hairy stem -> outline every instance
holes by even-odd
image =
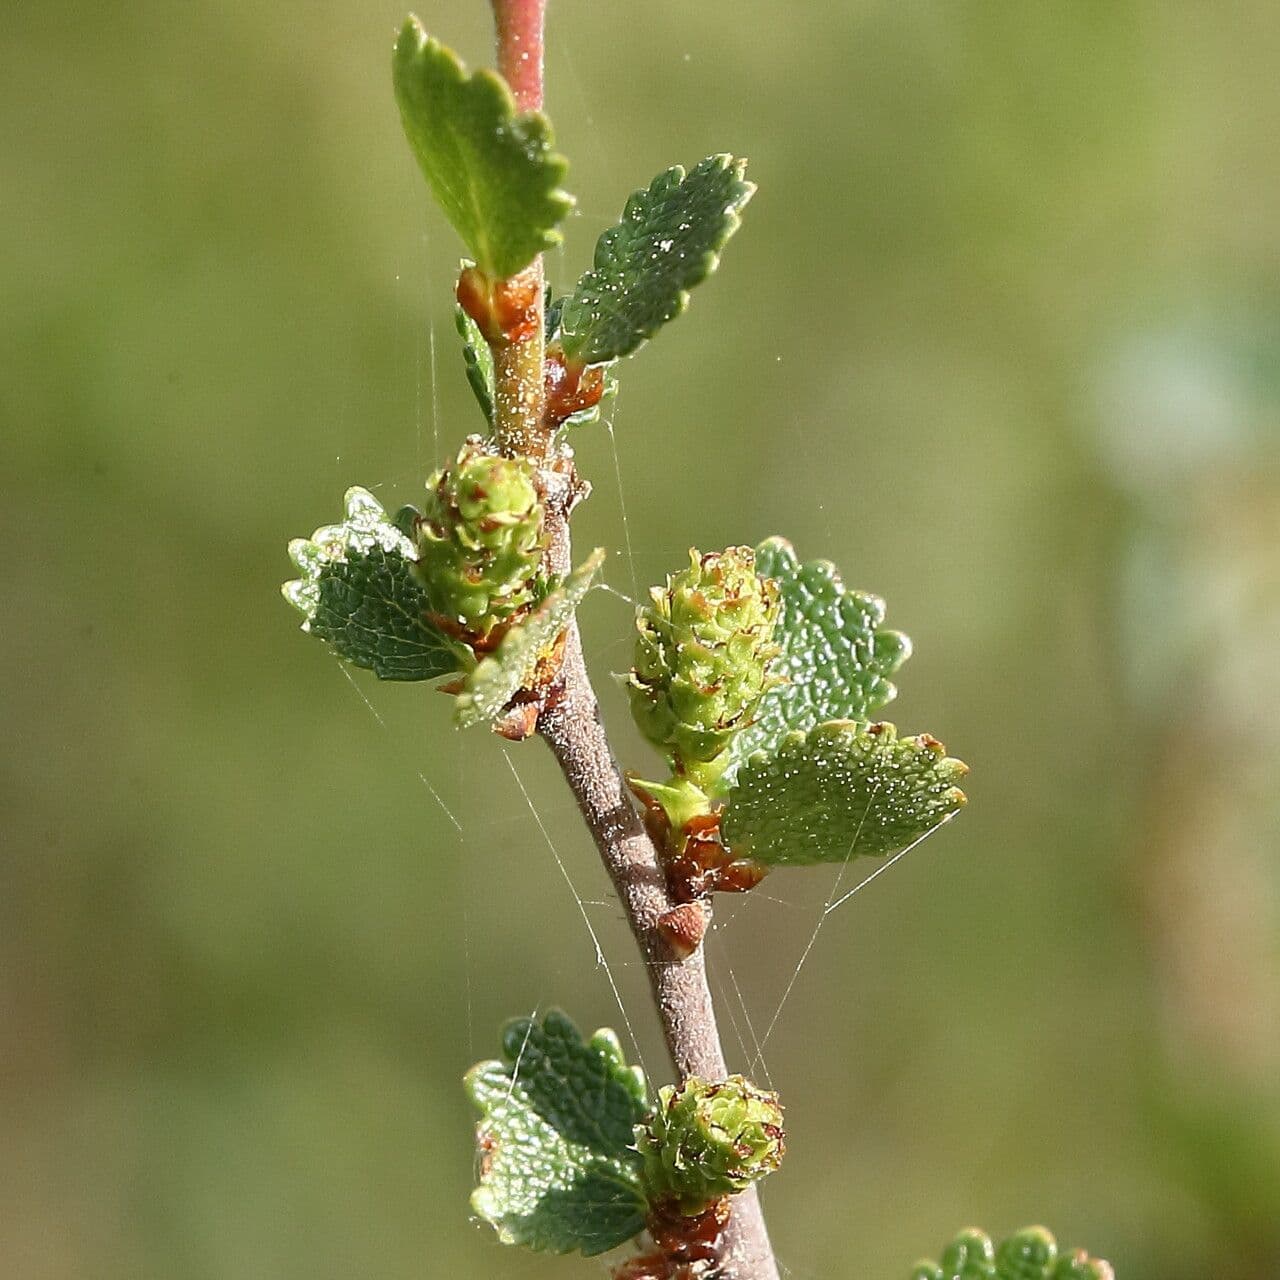
[[[585,665],[577,623],[572,621],[567,631],[562,668],[544,702],[536,727],[556,758],[592,836],[642,954],[670,1058],[680,1079],[693,1074],[714,1081],[728,1075],[705,969],[705,953],[700,945],[684,959],[677,955],[658,928],[659,919],[676,905],[669,893],[657,851],[634,804],[607,738],[597,698]],[[716,1274],[722,1280],[778,1280],[778,1273],[755,1188],[734,1197]],[[568,513],[575,498],[574,479],[563,471],[543,471],[551,536],[550,569],[558,574],[567,572],[570,562]]]
[[[498,70],[511,88],[521,111],[540,110],[543,104],[543,63],[545,0],[491,0],[496,25]]]
[[[656,925],[673,906],[657,852],[637,812],[606,737],[597,700],[586,669],[576,623],[569,624],[562,668],[543,705],[536,727],[553,752],[574,795],[621,902],[644,959],[669,1053],[679,1078],[695,1074],[713,1081],[728,1075],[700,946],[684,959],[676,955]],[[536,274],[536,331],[523,340],[495,346],[495,431],[503,452],[549,459],[554,433],[544,423],[545,387],[541,257],[525,272]],[[496,20],[498,65],[523,111],[541,109],[543,99],[543,34],[546,0],[491,0]],[[778,1280],[778,1272],[754,1187],[734,1199],[716,1274],[722,1280]],[[563,575],[572,567],[568,515],[578,494],[567,457],[542,471],[550,532],[549,569]]]
[[[714,1081],[728,1075],[706,976],[703,947],[681,961],[657,929],[658,919],[673,906],[655,848],[634,806],[603,729],[599,707],[585,667],[576,624],[570,625],[561,675],[537,726],[559,763],[593,837],[643,955],[669,1052],[679,1077],[695,1074]],[[734,1198],[718,1273],[724,1280],[778,1280],[778,1273],[754,1188]]]
[[[496,391],[495,434],[504,453],[542,458],[547,454],[550,434],[543,425],[545,398],[544,369],[544,270],[541,255],[517,278],[532,293],[528,316],[530,321],[525,336],[493,346]],[[543,104],[543,37],[546,0],[491,0],[495,18],[498,68],[512,90],[520,111],[539,111]]]
[[[520,285],[533,288],[533,300],[528,312],[530,331],[524,336],[491,344],[495,373],[495,432],[500,448],[509,456],[545,457],[551,445],[551,434],[544,425],[545,406],[543,266],[540,258],[516,278]]]

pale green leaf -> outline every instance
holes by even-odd
[[[462,728],[494,722],[513,696],[531,680],[541,659],[549,655],[589,588],[604,559],[604,549],[596,549],[588,559],[569,574],[561,585],[547,595],[523,621],[509,630],[493,653],[485,656],[468,676],[456,700],[456,723]]]
[[[885,855],[904,848],[956,813],[966,801],[956,784],[968,770],[961,761],[946,757],[942,745],[927,735],[899,739],[893,725],[835,721],[786,735],[774,751],[757,753],[742,765],[721,817],[721,836],[734,855],[769,865],[798,865],[846,861],[862,855]]]
[[[641,1182],[639,1157],[634,1148],[635,1127],[646,1119],[650,1109],[644,1075],[638,1067],[627,1066],[615,1033],[602,1029],[586,1041],[566,1016],[552,1009],[539,1021],[523,1018],[508,1025],[503,1035],[503,1060],[479,1063],[466,1076],[466,1089],[483,1116],[476,1129],[481,1181],[472,1196],[472,1209],[495,1228],[503,1242],[556,1253],[579,1252],[591,1256],[623,1244],[643,1229],[647,1206]]]
[[[745,161],[718,154],[701,161],[688,175],[680,165],[666,171],[628,199],[621,221],[601,234],[595,250],[593,265],[564,302],[560,317],[560,340],[567,355],[585,364],[613,361],[634,351],[663,325],[684,311],[690,290],[715,270],[721,248],[739,224],[739,213],[756,188],[744,178]]]
[[[801,562],[788,541],[774,536],[757,547],[756,572],[762,577],[774,578],[779,584],[782,610],[773,637],[782,652],[769,669],[784,679],[763,696],[752,723],[733,738],[720,789],[730,787],[742,762],[757,751],[773,751],[786,733],[834,720],[868,721],[897,694],[889,678],[911,654],[910,642],[903,633],[882,628],[885,608],[879,597],[845,588],[834,565],[824,560]]]
[[[396,45],[393,62],[394,84],[405,132],[436,199],[482,271],[496,279],[516,275],[540,253],[561,241],[557,226],[572,207],[572,198],[560,188],[568,162],[554,150],[551,124],[541,112],[519,113],[506,81],[490,70],[467,71],[455,54],[426,33],[416,18],[407,19]]]
[[[987,1233],[970,1228],[957,1235],[944,1251],[940,1262],[924,1261],[917,1263],[911,1273],[911,1280],[1114,1280],[1114,1273],[1108,1262],[1091,1258],[1082,1250],[1061,1251],[1051,1233],[1039,1226],[1022,1229],[996,1247]]]
[[[310,539],[294,539],[288,550],[304,577],[283,584],[284,597],[304,614],[303,630],[328,642],[339,657],[373,672],[384,680],[421,681],[455,673],[465,666],[461,652],[426,621],[426,600],[411,571],[415,557],[413,545],[368,491],[357,487],[346,491],[346,518],[341,524],[319,528]]]

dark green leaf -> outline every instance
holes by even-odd
[[[644,1076],[639,1068],[627,1066],[615,1034],[603,1029],[586,1041],[566,1016],[553,1009],[540,1022],[524,1018],[509,1024],[503,1035],[503,1060],[480,1063],[466,1076],[466,1089],[483,1116],[476,1130],[482,1176],[471,1200],[474,1211],[495,1227],[502,1241],[559,1254],[574,1250],[591,1256],[618,1246],[643,1229],[647,1205],[641,1184],[639,1156],[634,1148],[636,1126],[645,1120],[650,1110]]]
[[[565,300],[560,318],[560,340],[567,355],[585,364],[608,362],[630,354],[687,306],[688,292],[716,268],[720,249],[739,224],[739,214],[755,187],[743,177],[745,162],[723,154],[704,159],[687,175],[680,165],[669,169],[628,199],[621,221],[601,234],[595,250],[593,267],[580,279],[572,295]]]
[[[518,113],[508,85],[496,73],[482,69],[469,74],[455,54],[427,35],[415,17],[407,20],[396,45],[393,63],[395,89],[405,132],[434,195],[482,271],[497,280],[517,274],[541,252],[561,241],[556,227],[572,206],[572,199],[560,188],[568,163],[554,150],[551,126],[542,112]]]
[[[289,552],[304,576],[283,585],[283,594],[305,617],[302,629],[328,642],[339,657],[373,671],[382,679],[402,681],[427,680],[454,673],[464,668],[461,653],[425,621],[426,601],[412,573],[413,546],[372,495],[359,487],[346,492],[346,519],[342,524],[319,528],[310,539],[294,539]]]

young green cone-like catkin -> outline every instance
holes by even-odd
[[[536,484],[534,466],[529,460],[492,454],[477,436],[466,440],[453,464],[430,477],[426,504],[414,527],[418,557],[415,572],[425,590],[432,611],[480,637],[534,602],[545,541],[544,512]]]
[[[649,740],[685,765],[711,762],[725,749],[734,732],[748,724],[760,698],[772,682],[766,668],[778,651],[771,642],[780,607],[776,582],[757,576],[753,549],[733,546],[721,553],[690,553],[690,567],[669,577],[665,588],[652,588],[650,605],[638,610],[635,664],[628,681],[633,718]]]
[[[666,1086],[659,1091],[658,1107],[648,1124],[637,1128],[637,1147],[643,1160],[645,1182],[651,1198],[675,1201],[682,1214],[695,1217],[717,1200],[742,1191],[778,1167],[785,1151],[782,1110],[776,1094],[759,1089],[737,1074],[717,1083],[689,1076],[681,1086]]]

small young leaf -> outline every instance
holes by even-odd
[[[494,72],[482,69],[469,74],[454,53],[426,34],[416,18],[407,19],[396,45],[393,62],[395,90],[406,135],[436,199],[483,272],[496,280],[513,276],[562,238],[556,228],[572,206],[572,198],[560,188],[568,162],[554,150],[550,123],[541,112],[519,113],[507,83]]]
[[[343,524],[319,528],[310,538],[291,541],[289,553],[304,576],[281,587],[285,598],[305,615],[302,629],[328,642],[338,656],[387,680],[422,681],[454,673],[465,668],[462,654],[425,620],[426,600],[411,571],[414,546],[386,514],[376,499],[363,488],[353,487],[345,494],[346,518]]]
[[[605,402],[613,398],[618,390],[617,380],[607,368],[603,373],[603,389],[598,402],[570,414],[558,424],[561,429],[571,429],[593,424],[600,418]],[[555,297],[548,286],[545,297],[544,326],[544,339],[549,350],[559,346],[561,314],[566,300],[565,296]],[[552,361],[563,359],[552,350],[548,359],[549,371],[548,389],[550,386],[550,366]]]
[[[560,339],[566,354],[586,365],[611,361],[631,353],[687,306],[688,291],[714,271],[720,250],[739,224],[739,213],[756,188],[744,179],[745,161],[718,154],[701,161],[688,175],[680,165],[669,169],[628,199],[620,222],[602,233],[595,250],[594,264],[565,301],[560,318]]]
[[[1044,1227],[1029,1227],[1018,1232],[996,1248],[986,1233],[973,1229],[964,1230],[946,1247],[940,1262],[920,1261],[912,1271],[910,1280],[1114,1280],[1114,1273],[1108,1262],[1090,1258],[1080,1249],[1061,1254],[1054,1238]]]
[[[894,725],[835,721],[786,735],[774,752],[759,752],[742,765],[721,817],[722,838],[733,854],[767,865],[799,865],[845,861],[861,855],[885,855],[901,849],[959,810],[967,799],[955,784],[967,771],[967,765],[945,756],[942,745],[927,735],[898,739]]]
[[[494,652],[486,656],[468,676],[456,700],[455,720],[463,728],[494,721],[514,695],[531,680],[541,659],[548,656],[588,590],[604,559],[605,551],[599,547],[555,589],[548,594],[523,621],[512,627],[502,639]]]
[[[490,427],[494,423],[495,379],[493,355],[478,326],[460,305],[455,310],[455,324],[459,335],[463,341],[463,359],[468,382]]]
[[[556,1253],[578,1251],[589,1257],[620,1245],[643,1230],[647,1206],[641,1182],[639,1157],[633,1146],[635,1129],[650,1112],[645,1078],[640,1068],[627,1066],[615,1033],[601,1029],[586,1042],[566,1015],[552,1009],[540,1022],[523,1018],[508,1025],[503,1036],[503,1060],[479,1063],[466,1076],[466,1089],[483,1116],[476,1129],[481,1181],[471,1198],[474,1211],[494,1227],[503,1242]]]
[[[881,628],[885,604],[877,597],[845,588],[834,565],[827,561],[800,562],[790,542],[776,536],[761,543],[756,552],[756,573],[778,581],[783,609],[773,637],[783,651],[769,669],[784,680],[766,692],[756,710],[754,722],[734,737],[729,748],[730,760],[722,779],[723,790],[731,786],[742,763],[757,751],[773,752],[787,732],[809,729],[828,720],[868,720],[897,695],[889,678],[911,654],[910,642],[904,634]]]
[[[611,371],[605,369],[603,377],[603,389],[600,400],[596,403],[569,415],[560,425],[565,429],[574,429],[594,424],[600,419],[605,404],[616,396],[618,388],[617,380]]]

